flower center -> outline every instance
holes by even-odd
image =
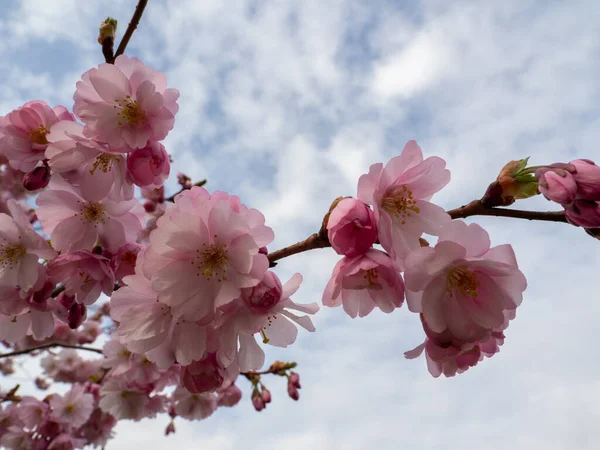
[[[15,245],[11,246],[0,246],[0,267],[7,268],[13,268],[20,259],[26,254],[26,250],[23,246],[19,245]]]
[[[103,153],[97,157],[94,163],[92,168],[89,172],[93,175],[95,171],[99,168],[104,174],[111,170],[113,162],[120,162],[121,157],[117,155],[112,155],[107,153]]]
[[[106,219],[106,215],[103,208],[102,204],[97,202],[93,202],[91,203],[87,203],[82,206],[80,210],[81,216],[81,220],[90,223],[105,223]]]
[[[447,285],[446,290],[452,298],[454,292],[457,290],[464,294],[473,297],[477,297],[477,282],[475,273],[465,267],[455,267],[447,274]]]
[[[120,114],[119,112],[119,117],[118,126],[122,126],[124,124],[129,124],[136,125],[143,124],[147,123],[147,118],[145,113],[137,101],[131,99],[131,98],[128,94],[123,101],[116,100],[115,108],[122,107]]]
[[[68,415],[70,415],[74,413],[75,411],[75,406],[71,403],[70,403],[65,406],[65,413]]]
[[[417,214],[420,212],[420,208],[416,206],[416,201],[413,197],[412,191],[410,191],[406,186],[402,186],[390,192],[382,200],[382,208],[391,216],[399,220],[401,224],[406,224],[406,218],[411,216],[411,211]]]
[[[370,269],[364,272],[363,278],[367,280],[368,286],[368,288],[372,288],[375,284],[378,284],[378,274],[376,269]]]
[[[50,143],[45,137],[51,132],[42,124],[36,129],[29,131],[28,135],[30,139],[33,143],[41,145],[46,145]]]
[[[226,275],[228,262],[227,256],[228,250],[226,249],[227,245],[223,243],[221,246],[213,245],[207,246],[203,244],[204,249],[197,249],[197,267],[199,271],[197,275],[203,274],[208,280],[214,276],[217,281],[228,280]]]

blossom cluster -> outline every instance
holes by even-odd
[[[315,332],[311,316],[319,311],[318,304],[292,301],[304,278],[297,272],[284,284],[272,269],[274,257],[267,250],[275,236],[261,212],[243,204],[239,197],[217,190],[212,193],[182,174],[176,174],[181,191],[167,198],[164,183],[170,172],[170,158],[162,142],[174,126],[179,91],[168,87],[165,75],[123,54],[112,64],[103,64],[86,72],[77,84],[72,113],[63,106],[52,107],[41,101],[32,101],[0,118],[0,342],[14,351],[39,355],[56,345],[68,348],[42,357],[43,376],[35,379],[36,388],[46,391],[53,382],[73,385],[64,395],[51,394],[42,400],[0,392],[0,399],[9,401],[0,411],[0,444],[8,448],[69,449],[105,445],[117,420],[140,420],[166,413],[170,418],[165,434],[175,432],[174,419],[202,420],[221,407],[235,406],[243,395],[236,382],[241,373],[252,383],[251,403],[261,412],[273,399],[260,377],[264,374],[286,377],[288,397],[299,400],[300,379],[293,363],[274,362],[266,372],[260,372],[266,360],[262,344],[285,348],[297,341],[298,327]],[[455,220],[431,198],[451,181],[444,159],[424,156],[416,141],[409,141],[400,154],[385,164],[375,163],[358,181],[357,196],[336,199],[317,236],[341,256],[322,294],[323,306],[340,307],[352,318],[365,317],[377,309],[390,314],[407,302],[408,311],[418,314],[425,336],[422,343],[404,355],[411,360],[423,353],[432,376],[456,376],[498,352],[528,286],[510,244],[492,246],[487,232],[477,224]],[[539,192],[562,206],[569,222],[590,230],[600,229],[600,168],[587,159],[527,169],[523,160],[513,162],[493,189],[511,186],[496,207]],[[0,373],[10,375],[15,371],[12,359],[0,359]],[[96,351],[104,357],[84,360],[76,349]],[[103,349],[83,347],[103,338]],[[526,183],[526,192],[517,192],[520,183]]]

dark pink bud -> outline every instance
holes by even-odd
[[[260,412],[261,411],[266,407],[264,400],[259,392],[255,389],[253,392],[252,397],[252,402],[255,409]]]
[[[592,161],[579,159],[581,160],[577,160],[571,161],[570,164],[575,167],[576,171],[573,175],[578,188],[577,195],[577,199],[595,201],[600,201],[600,167],[594,164]]]
[[[598,202],[582,200],[577,200],[571,205],[565,206],[565,210],[567,218],[573,224],[586,228],[596,228],[600,227],[600,203]]]
[[[171,421],[165,430],[165,435],[167,436],[172,433],[175,433],[175,427],[173,422]]]
[[[264,401],[265,404],[270,403],[272,399],[271,394],[269,390],[263,387],[262,393],[262,397]]]
[[[127,164],[128,172],[133,182],[140,187],[151,186],[160,186],[168,176],[170,171],[170,164],[168,155],[163,145],[157,142],[150,141],[147,146],[129,153],[127,157]]]
[[[327,223],[327,227],[329,240],[333,248],[338,254],[352,257],[364,254],[374,243],[377,239],[378,234],[373,211],[369,207],[359,200],[352,198],[345,198],[339,201],[330,214]]]
[[[299,374],[295,373],[296,372],[291,372],[289,377],[288,380],[288,384],[293,384],[296,388],[301,389],[300,380]]]
[[[267,312],[275,306],[281,299],[282,292],[283,290],[281,282],[275,273],[271,271],[267,271],[262,280],[258,285],[252,288],[248,288],[242,289],[241,297],[246,303],[250,309],[258,313],[263,313]]]
[[[144,203],[144,209],[146,212],[147,213],[151,213],[155,211],[157,207],[156,203],[151,201],[148,201]]]
[[[75,296],[71,296],[67,295],[64,291],[57,296],[57,300],[59,304],[68,310],[75,304]]]
[[[260,255],[261,254],[268,255],[268,250],[266,246],[265,247],[261,247],[259,250]]]
[[[287,389],[289,397],[296,401],[299,399],[299,393],[298,388],[293,385],[289,383],[288,384]]]
[[[71,329],[76,329],[86,320],[87,316],[87,307],[83,304],[75,303],[70,307],[67,317],[67,323]]]
[[[48,280],[44,285],[41,290],[34,292],[31,300],[35,303],[40,304],[46,301],[51,295],[56,285]]]
[[[180,376],[181,383],[186,389],[192,393],[214,392],[222,385],[225,377],[225,369],[218,363],[215,352],[206,356],[202,361],[193,361],[190,365],[181,367]]]
[[[47,165],[43,165],[35,168],[23,176],[23,187],[29,191],[35,191],[46,187],[50,181],[51,175],[50,169]]]
[[[45,379],[40,377],[36,377],[34,381],[37,388],[41,390],[47,390],[50,385],[50,383]]]

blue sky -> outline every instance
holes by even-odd
[[[152,0],[126,52],[167,73],[169,84],[182,92],[175,127],[164,144],[174,157],[173,174],[181,170],[196,180],[208,177],[208,190],[221,189],[240,196],[245,203],[262,210],[276,234],[272,250],[297,241],[316,231],[331,201],[339,195],[355,195],[357,179],[373,163],[398,155],[407,140],[416,138],[426,154],[444,157],[452,174],[452,183],[433,199],[448,210],[480,197],[506,161],[529,156],[534,165],[581,158],[600,159],[600,83],[600,9],[595,1],[515,1],[494,2],[305,0],[301,1]],[[349,319],[341,309],[320,311],[316,319],[317,333],[301,332],[297,344],[284,351],[267,350],[267,359],[297,360],[303,386],[299,403],[287,398],[283,380],[266,380],[274,401],[263,413],[253,412],[244,380],[245,398],[234,410],[221,409],[204,422],[176,421],[177,434],[164,438],[167,418],[121,423],[108,450],[193,445],[212,450],[263,449],[507,449],[593,449],[600,439],[600,387],[595,339],[600,303],[600,245],[581,230],[561,224],[543,224],[499,218],[475,218],[490,233],[493,245],[512,243],[529,286],[500,354],[453,379],[431,379],[422,360],[406,361],[402,353],[423,341],[418,317],[404,308],[388,316],[377,311],[364,319]],[[83,72],[104,61],[96,40],[98,23],[109,15],[119,19],[121,37],[137,1],[0,1],[0,30],[4,43],[0,50],[0,115],[36,98],[71,107],[75,83]],[[294,300],[317,303],[337,258],[331,250],[318,250],[283,260],[276,270],[283,280],[300,271],[306,280]],[[554,206],[540,197],[518,203],[519,208],[545,210]]]

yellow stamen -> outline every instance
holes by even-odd
[[[121,161],[121,157],[117,155],[113,155],[104,153],[97,157],[94,163],[92,168],[89,172],[93,175],[95,171],[99,168],[104,173],[106,173],[112,169],[112,163],[117,161],[117,163]]]
[[[26,249],[20,245],[14,245],[12,246],[0,246],[0,267],[9,268],[13,268],[20,260],[26,253]]]
[[[123,101],[116,100],[115,103],[116,103],[115,108],[119,107],[122,108],[119,114],[120,120],[119,118],[118,125],[121,126],[127,124],[136,125],[143,124],[147,123],[147,119],[146,114],[141,107],[137,101],[132,100],[130,96],[126,96],[126,97]]]
[[[377,282],[378,276],[377,270],[375,269],[368,269],[363,276],[367,281],[368,283],[368,288],[372,288]]]
[[[228,251],[225,244],[219,245],[211,245],[207,247],[205,243],[202,245],[206,248],[197,250],[197,260],[196,264],[199,271],[198,275],[202,274],[208,279],[214,276],[218,281],[227,280],[226,274],[228,262],[227,255]]]
[[[411,216],[411,212],[420,213],[420,208],[416,206],[416,201],[413,197],[412,191],[411,191],[405,186],[400,186],[402,187],[389,192],[382,200],[382,208],[395,219],[399,220],[401,224],[406,224],[406,218]]]
[[[33,143],[41,145],[46,145],[50,142],[45,138],[50,132],[44,125],[40,125],[37,129],[32,130],[28,132],[28,136]]]
[[[452,269],[447,276],[447,285],[446,289],[450,296],[457,290],[464,294],[473,297],[478,297],[477,288],[477,283],[476,274],[472,271],[465,267],[460,267],[460,266]]]

